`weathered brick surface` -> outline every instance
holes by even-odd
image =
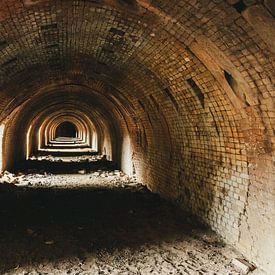
[[[130,135],[132,148],[127,151],[133,162],[134,170],[140,179],[154,191],[174,200],[200,217],[228,241],[234,244],[252,260],[270,270],[274,269],[275,242],[274,137],[274,75],[274,11],[272,1],[189,1],[185,0],[89,1],[36,1],[2,0],[0,12],[0,83],[1,87],[0,100],[1,119],[7,123],[4,151],[12,157],[15,153],[22,157],[25,135],[32,120],[36,129],[55,109],[55,103],[61,111],[71,104],[74,108],[84,110],[106,132],[111,133],[109,142],[116,151],[113,156],[120,162],[123,136]],[[19,136],[23,137],[21,142],[14,142]]]

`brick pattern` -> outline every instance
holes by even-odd
[[[271,16],[272,8],[268,1],[207,1],[165,0],[111,1],[31,1],[1,0],[0,51],[1,119],[10,120],[11,124],[24,122],[26,128],[31,114],[37,114],[46,106],[71,97],[73,84],[90,92],[72,96],[70,100],[81,108],[89,106],[91,113],[109,132],[116,132],[112,137],[113,147],[121,149],[120,138],[129,132],[133,149],[132,157],[134,169],[140,179],[151,189],[177,202],[200,217],[228,241],[235,244],[252,259],[264,265],[268,265],[268,257],[260,250],[250,248],[260,246],[262,239],[256,236],[261,231],[272,232],[275,224],[274,219],[267,220],[268,212],[264,210],[255,213],[255,208],[272,209],[274,170],[274,98],[275,61],[268,36],[260,34],[247,18],[251,9],[259,6]],[[15,122],[8,116],[17,106],[21,106],[19,120]],[[264,225],[258,226],[256,221],[263,216],[267,219]],[[66,92],[63,98],[53,95],[61,89]],[[50,92],[52,95],[41,100],[42,95]],[[24,105],[30,98],[30,110]],[[8,148],[15,143],[9,142]],[[270,251],[274,251],[269,243]]]

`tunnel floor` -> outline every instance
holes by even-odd
[[[17,172],[30,173],[41,173],[66,174],[71,174],[78,173],[80,169],[86,172],[96,171],[100,169],[107,170],[113,170],[117,167],[114,162],[108,161],[104,155],[100,155],[95,152],[91,152],[90,154],[83,154],[80,152],[76,152],[72,157],[72,152],[68,152],[68,156],[64,151],[62,156],[59,155],[62,154],[58,152],[58,156],[45,154],[45,155],[31,157],[29,160],[25,160],[17,165]]]
[[[197,222],[192,217],[173,205],[149,191],[135,180],[124,175],[118,171],[112,172],[97,171],[89,174],[51,175],[33,174],[20,176],[15,179],[16,185],[6,184],[0,185],[0,274],[7,274],[240,274],[230,263],[233,258],[239,256],[232,247],[225,245],[218,236]]]

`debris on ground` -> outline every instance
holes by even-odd
[[[47,245],[51,245],[54,244],[54,241],[52,240],[48,240],[50,241],[45,241],[46,246]]]
[[[97,154],[93,155],[89,154],[81,154],[83,155],[75,156],[56,156],[50,155],[32,156],[31,155],[30,160],[42,161],[59,162],[94,162],[103,159],[104,157],[103,155]]]
[[[0,274],[111,274],[138,274],[142,275],[153,274],[209,274],[238,275],[242,273],[231,264],[231,258],[241,258],[231,247],[224,244],[216,234],[192,222],[192,217],[157,195],[152,193],[134,177],[130,177],[118,170],[108,171],[102,169],[91,173],[54,175],[41,173],[21,176],[9,175],[12,180],[16,179],[17,183],[12,185],[16,187],[17,192],[24,190],[23,196],[1,197],[0,204],[1,213],[0,240]]]
[[[256,267],[248,262],[244,259],[240,258],[234,258],[231,262],[231,264],[242,272],[242,274],[247,274],[251,271],[255,270]]]
[[[7,171],[4,171],[0,177],[0,184],[3,183],[7,183],[14,184],[18,182],[17,179],[17,177],[13,174]]]
[[[78,174],[85,174],[86,172],[86,170],[82,169],[84,170],[80,170],[79,169]]]
[[[59,156],[46,155],[40,156],[33,156],[26,160],[19,162],[17,166],[18,172],[23,172],[35,174],[36,173],[43,173],[66,174],[71,173],[73,174],[85,170],[85,172],[97,171],[98,169],[107,170],[113,170],[117,169],[117,165],[113,162],[109,160],[107,160],[105,155],[96,154],[87,155]]]

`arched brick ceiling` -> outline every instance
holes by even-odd
[[[217,51],[216,55],[223,54],[216,62],[220,71],[230,68],[233,72],[237,71],[239,77],[243,77],[249,89],[245,97],[251,105],[257,105],[264,92],[266,97],[271,91],[271,83],[274,70],[267,70],[275,59],[266,54],[269,49],[234,8],[224,1],[215,4],[211,1],[191,3],[187,1],[180,2],[152,1],[48,1],[2,1],[1,48],[1,65],[0,77],[2,85],[1,101],[3,109],[7,112],[27,98],[39,88],[50,85],[58,80],[62,83],[67,81],[76,82],[81,81],[86,83],[100,81],[110,89],[114,87],[132,101],[150,95],[159,97],[168,86],[173,96],[182,103],[177,105],[183,113],[199,109],[199,103],[186,80],[192,78],[199,84],[209,105],[215,104],[233,112],[231,104],[245,117],[243,99],[239,100],[232,92],[222,88],[217,74],[207,70],[208,59],[216,56],[209,56],[209,49]],[[254,46],[257,41],[264,50],[258,52],[259,58],[255,58],[249,44]],[[265,77],[267,84],[257,80],[261,72]],[[252,76],[250,67],[256,67]],[[223,98],[217,103],[217,97]]]
[[[252,199],[257,195],[246,195],[259,189],[266,197],[272,196],[271,183],[274,176],[273,164],[274,150],[274,83],[275,79],[274,36],[274,4],[269,0],[219,0],[215,1],[205,0],[94,0],[90,1],[8,0],[1,0],[0,17],[0,120],[13,117],[15,110],[24,113],[24,103],[29,103],[35,113],[44,105],[75,100],[80,106],[89,105],[92,112],[94,106],[112,125],[116,125],[124,133],[129,132],[134,150],[131,157],[137,173],[150,189],[175,200],[198,215],[230,242],[240,244],[242,251],[249,252],[252,257],[262,253],[245,248],[245,237],[241,229],[246,228],[249,236],[256,243],[261,243],[261,238],[255,237],[249,228],[262,227],[254,222],[268,213],[253,214],[253,207],[259,204]],[[63,97],[55,96],[60,90],[65,92]],[[75,96],[75,89],[86,92]],[[47,101],[38,101],[48,94]],[[249,212],[253,217],[250,221]]]
[[[239,26],[240,16],[231,6],[224,1],[217,4],[207,1],[204,6],[199,3],[192,5],[185,2],[179,7],[178,3],[153,1],[148,7],[146,1],[138,1],[135,5],[112,1],[95,2],[85,1],[35,1],[30,5],[31,1],[3,1],[1,37],[1,82],[9,87],[9,96],[18,94],[17,88],[10,91],[9,78],[13,81],[16,76],[22,81],[20,93],[23,94],[24,86],[30,85],[31,80],[40,82],[43,78],[52,81],[59,79],[66,79],[68,71],[74,75],[69,77],[77,79],[79,73],[86,78],[101,79],[108,85],[113,85],[124,91],[131,85],[133,94],[141,98],[144,92],[139,83],[142,78],[144,85],[153,83],[158,87],[165,87],[178,81],[176,73],[185,71],[179,76],[186,78],[200,74],[202,69],[201,64],[196,57],[197,52],[192,45],[197,41],[202,42],[202,36],[209,35],[205,43],[211,44],[215,36],[214,43],[228,58],[232,62],[236,61],[236,52],[240,54],[240,58],[247,58],[242,52],[245,47],[243,41],[257,42],[258,37],[252,32],[253,37],[248,31],[249,27],[244,21],[244,26]],[[248,59],[247,66],[257,61]],[[223,17],[231,18],[229,22],[224,22]],[[182,87],[188,89],[183,80]],[[270,63],[268,59],[265,66]],[[207,13],[207,18],[203,17]],[[236,41],[232,42],[235,37]]]

